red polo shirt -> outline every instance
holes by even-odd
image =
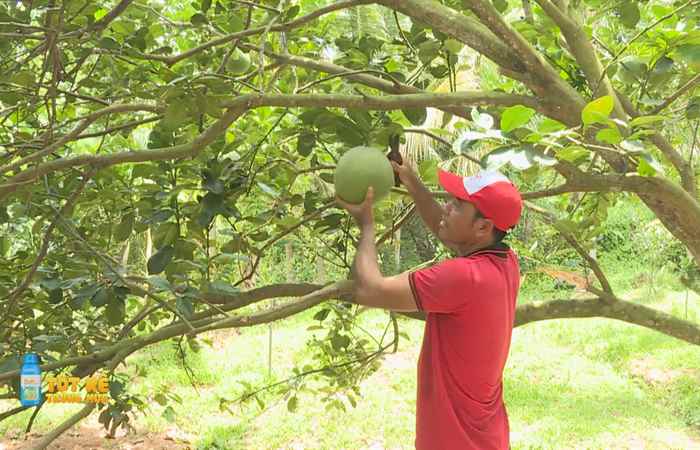
[[[502,375],[508,354],[511,339],[519,281],[519,266],[516,255],[505,244],[498,244],[463,257],[449,259],[431,267],[413,272],[408,276],[418,308],[427,313],[423,343],[418,363],[416,422],[416,450],[508,449],[509,445],[509,423],[502,395]]]

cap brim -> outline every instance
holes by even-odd
[[[438,179],[440,184],[446,191],[454,196],[463,200],[469,200],[469,195],[466,190],[464,186],[463,178],[450,172],[438,169]]]

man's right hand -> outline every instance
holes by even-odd
[[[394,171],[399,177],[402,183],[410,191],[420,184],[421,182],[418,176],[413,168],[409,164],[405,159],[402,165],[392,160],[390,161]]]

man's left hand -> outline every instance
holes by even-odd
[[[360,227],[369,226],[373,225],[373,214],[372,210],[373,202],[373,188],[369,186],[364,201],[360,204],[354,204],[348,203],[336,196],[336,203],[340,206],[348,211],[356,220]]]

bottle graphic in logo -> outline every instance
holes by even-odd
[[[39,359],[37,353],[26,353],[23,358],[22,365],[20,371],[20,401],[23,407],[39,406],[42,401],[41,380],[41,370],[39,364]]]

